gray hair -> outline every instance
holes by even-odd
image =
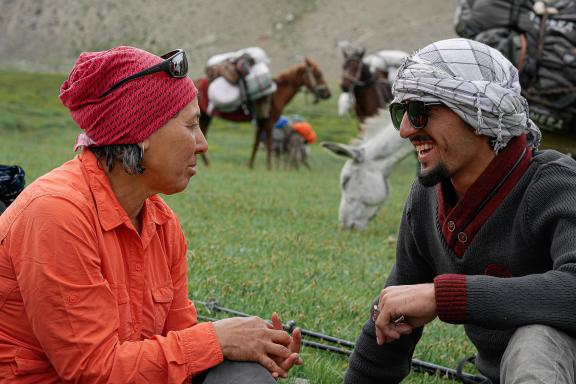
[[[144,152],[142,148],[136,144],[120,144],[118,145],[96,146],[91,146],[87,147],[96,157],[101,163],[107,167],[109,172],[113,170],[117,162],[122,162],[123,169],[130,175],[135,175],[144,173],[145,168],[140,165],[143,158]]]

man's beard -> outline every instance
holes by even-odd
[[[423,172],[421,167],[419,168],[418,173],[418,179],[421,185],[425,187],[432,187],[446,179],[450,178],[450,174],[448,170],[444,164],[441,161],[437,166],[430,170],[425,172]]]

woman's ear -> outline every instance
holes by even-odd
[[[144,152],[149,148],[150,142],[149,138],[148,138],[143,141],[137,144],[143,151]]]

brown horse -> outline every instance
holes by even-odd
[[[253,147],[248,167],[253,168],[257,150],[263,133],[266,135],[267,153],[267,168],[271,170],[272,144],[272,129],[274,124],[281,115],[284,108],[292,99],[302,87],[306,88],[313,94],[315,98],[314,102],[327,99],[331,96],[330,92],[323,78],[322,72],[317,64],[310,59],[306,59],[304,63],[296,66],[283,72],[274,79],[278,88],[271,96],[271,101],[269,117],[265,118],[255,119],[256,127]],[[212,116],[207,114],[207,88],[208,82],[206,78],[195,80],[200,89],[200,97],[199,101],[201,112],[200,125],[205,137],[213,115],[231,121],[251,121],[253,118],[251,113],[247,113],[241,109],[232,113],[225,113],[218,111],[213,111]],[[204,156],[204,162],[208,165],[208,159]]]
[[[375,75],[370,70],[369,66],[363,60],[365,50],[350,52],[343,51],[344,58],[343,73],[340,86],[343,92],[348,92],[353,97],[354,103],[354,112],[360,123],[364,122],[365,118],[377,115],[379,109],[386,108],[388,103],[392,100],[391,85],[387,78],[387,74],[381,72]]]

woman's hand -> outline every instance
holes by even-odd
[[[236,317],[213,322],[214,328],[224,356],[227,359],[237,361],[251,361],[260,363],[265,368],[276,378],[288,376],[288,369],[295,363],[292,350],[296,347],[293,338],[281,328],[277,329],[258,317]],[[298,349],[300,343],[298,339]]]

